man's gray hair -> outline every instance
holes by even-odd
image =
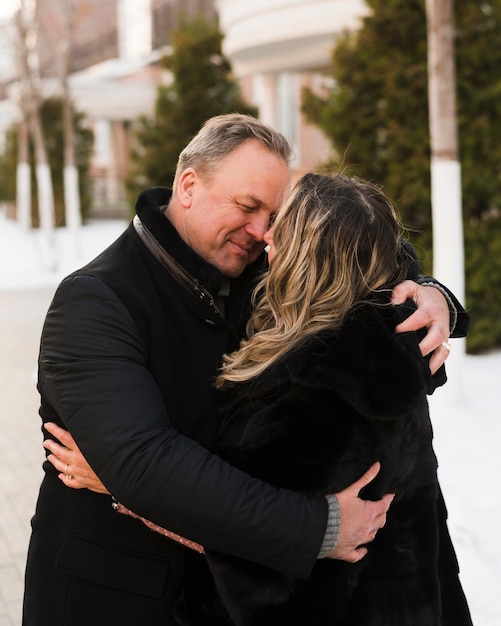
[[[196,135],[182,151],[179,156],[174,181],[174,189],[176,187],[178,179],[182,172],[191,167],[195,168],[200,175],[209,176],[217,169],[221,161],[230,153],[248,140],[258,140],[266,149],[282,158],[289,166],[293,155],[291,144],[282,134],[252,116],[235,113],[212,117],[207,120]]]

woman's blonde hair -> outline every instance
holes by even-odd
[[[339,327],[349,309],[375,292],[391,288],[406,277],[411,257],[402,250],[403,228],[397,217],[393,206],[379,187],[369,182],[341,175],[306,174],[294,185],[274,224],[273,239],[276,253],[269,271],[259,283],[253,295],[254,312],[247,326],[248,339],[242,342],[238,351],[225,356],[217,386],[252,379],[306,338],[325,329]]]

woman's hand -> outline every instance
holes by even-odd
[[[48,455],[47,459],[60,473],[58,477],[66,486],[76,489],[80,489],[85,488],[96,493],[109,494],[106,488],[89,465],[69,432],[53,423],[44,423],[44,428],[52,435],[61,442],[60,444],[51,439],[46,439],[43,444],[45,449],[49,450],[52,453]]]
[[[433,353],[429,363],[430,369],[433,375],[445,361],[450,354],[450,346],[448,342],[450,334],[450,314],[448,302],[442,293],[436,288],[432,286],[422,286],[413,281],[408,280],[397,285],[393,291],[392,304],[400,304],[410,297],[416,304],[417,310],[404,321],[396,327],[396,332],[406,332],[419,330],[427,327],[428,332],[419,345],[423,356]]]

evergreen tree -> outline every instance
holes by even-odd
[[[405,225],[414,231],[411,236],[426,272],[432,269],[431,236],[430,161],[428,114],[426,17],[424,0],[367,0],[373,12],[365,18],[360,31],[345,34],[334,48],[332,59],[332,87],[320,96],[307,89],[304,93],[303,111],[310,120],[318,125],[332,142],[335,154],[327,167],[343,169],[381,183],[387,193],[397,204]],[[455,4],[455,41],[459,143],[462,172],[463,209],[466,253],[466,306],[471,310],[472,326],[468,339],[468,349],[474,351],[501,344],[501,256],[480,257],[488,249],[494,251],[501,247],[501,78],[501,0],[458,0]]]
[[[144,187],[159,185],[171,186],[173,179],[178,155],[198,130],[204,121],[215,115],[236,112],[256,115],[257,111],[244,102],[237,83],[232,76],[229,62],[222,53],[221,46],[223,37],[216,22],[201,16],[189,22],[183,19],[172,35],[172,54],[163,59],[163,66],[172,72],[173,80],[171,85],[159,87],[154,114],[151,119],[143,116],[136,123],[135,146],[132,152],[132,170],[127,182],[127,188],[132,201]]]

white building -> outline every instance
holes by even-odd
[[[167,49],[165,32],[179,6],[185,10],[218,13],[221,29],[225,36],[223,47],[247,99],[258,107],[260,118],[285,134],[294,143],[296,159],[294,164],[298,173],[312,169],[326,158],[330,147],[319,129],[306,123],[300,111],[302,86],[319,87],[324,83],[336,37],[345,30],[357,28],[360,18],[368,12],[364,0],[224,0],[94,0],[82,4],[87,12],[80,22],[76,56],[77,68],[71,76],[70,84],[76,107],[87,116],[95,134],[95,147],[91,171],[94,178],[96,207],[119,206],[124,202],[124,179],[127,173],[130,123],[140,114],[149,114],[153,109],[157,87],[166,76],[157,66],[158,59]],[[38,11],[42,9],[57,42],[58,17],[57,0],[37,0]],[[0,97],[0,135],[15,113],[15,102]],[[96,60],[95,50],[101,50],[101,56]],[[50,42],[43,47],[46,51],[50,49]]]
[[[260,118],[285,134],[295,144],[296,166],[299,171],[310,170],[326,157],[329,149],[326,140],[319,130],[306,123],[301,113],[301,90],[305,85],[313,88],[322,86],[325,80],[325,71],[329,66],[336,37],[346,30],[355,30],[368,10],[364,0],[247,0],[216,0],[222,30],[225,34],[224,51],[231,61],[236,76],[242,80],[246,93],[258,107]]]

